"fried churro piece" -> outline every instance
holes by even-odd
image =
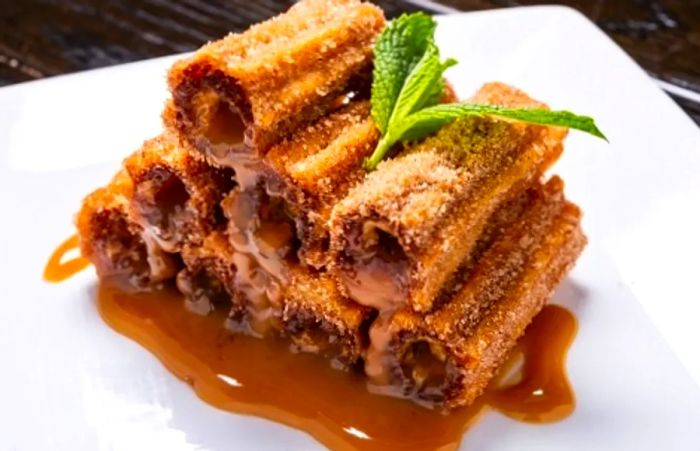
[[[471,252],[489,218],[498,207],[519,194],[560,154],[565,130],[477,117],[467,117],[455,121],[421,143],[405,150],[394,159],[383,162],[356,187],[334,208],[331,218],[331,247],[336,259],[336,270],[345,290],[357,302],[383,310],[390,310],[409,305],[418,312],[431,310],[437,294]],[[504,85],[486,85],[476,97],[508,104],[530,106],[535,103],[520,92]]]
[[[375,316],[372,310],[353,302],[342,295],[333,279],[325,273],[317,273],[298,266],[293,273],[285,295],[282,329],[283,334],[291,338],[294,346],[297,350],[321,355],[329,359],[335,367],[346,368],[355,364],[363,357],[367,344],[367,331],[370,322]]]
[[[531,98],[525,92],[500,82],[491,82],[483,85],[469,101],[475,103],[495,105],[512,108],[547,108],[547,105]],[[545,170],[558,160],[564,150],[563,141],[568,134],[568,129],[557,127],[537,127],[540,143],[546,150],[544,153],[546,157],[542,164],[542,169]]]
[[[370,115],[370,106],[368,101],[353,102],[336,112],[303,129],[270,150],[264,160],[266,169],[267,190],[280,196],[291,206],[290,212],[296,223],[296,231],[301,242],[300,257],[303,262],[317,268],[323,267],[327,263],[329,235],[327,224],[332,207],[343,198],[350,188],[364,178],[365,172],[362,168],[362,160],[370,154],[376,145],[379,135]]]
[[[159,283],[172,277],[176,274],[178,267],[177,258],[163,251],[155,242],[144,237],[142,229],[129,218],[128,206],[133,193],[133,184],[126,171],[120,171],[107,186],[96,190],[85,198],[75,221],[79,236],[81,253],[93,263],[100,278],[110,278],[133,288],[142,288]]]
[[[356,84],[367,85],[371,70],[372,44],[385,23],[382,11],[373,5],[355,0],[302,0],[285,13],[252,27],[242,34],[233,34],[203,47],[192,57],[176,63],[169,72],[168,81],[174,102],[164,112],[165,121],[213,162],[225,166],[236,166],[240,153],[262,154],[273,144],[302,125],[322,116],[337,106],[342,96],[357,90]]]
[[[216,308],[231,308],[231,316],[236,315],[243,310],[244,306],[240,305],[233,289],[236,270],[233,251],[225,234],[220,231],[214,231],[198,244],[188,243],[184,245],[181,253],[185,268],[178,273],[176,280],[177,288],[185,295],[187,307],[198,314],[208,314]]]
[[[131,213],[136,222],[164,249],[170,252],[178,252],[186,242],[201,243],[205,236],[221,224],[223,219],[219,210],[219,204],[224,194],[230,190],[234,184],[231,171],[215,168],[196,158],[185,148],[179,145],[174,138],[166,134],[145,142],[141,148],[124,161],[124,165],[134,183],[134,192],[130,203]]]
[[[554,178],[536,196],[519,220],[499,237],[470,272],[464,274],[464,282],[448,303],[433,313],[421,316],[407,307],[375,322],[370,331],[371,344],[367,357],[366,370],[379,392],[418,399],[428,405],[451,408],[470,403],[480,394],[532,319],[547,301],[557,285],[572,266],[587,241],[580,228],[580,210],[563,198],[561,180]]]

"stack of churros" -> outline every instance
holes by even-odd
[[[193,314],[206,315],[218,308],[230,312],[224,325],[237,333],[286,336],[297,351],[321,354],[337,367],[366,373],[372,391],[408,398],[429,406],[451,408],[469,404],[481,393],[525,329],[576,260],[586,241],[580,227],[580,210],[564,198],[562,181],[555,176],[546,181],[544,173],[562,152],[566,129],[481,117],[462,117],[422,140],[402,147],[370,173],[362,167],[381,137],[372,119],[369,95],[373,63],[373,45],[386,23],[381,9],[358,0],[303,0],[280,16],[207,45],[169,69],[168,80],[171,96],[164,108],[164,134],[149,140],[127,159],[113,180],[87,197],[76,219],[83,254],[93,262],[100,277],[117,280],[132,290],[154,289],[168,283],[179,288]],[[520,91],[499,83],[489,83],[473,94],[472,101],[508,107],[546,107]]]

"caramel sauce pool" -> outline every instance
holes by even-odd
[[[66,258],[68,253],[78,251],[79,240],[77,235],[73,235],[65,241],[54,251],[46,265],[43,275],[44,280],[51,282],[59,282],[69,278],[87,267],[90,263],[87,259],[81,256],[70,258]]]
[[[107,284],[101,284],[98,291],[99,311],[106,322],[119,332],[135,340],[155,354],[170,371],[193,386],[199,397],[220,409],[263,417],[300,429],[310,434],[326,446],[335,449],[407,450],[454,449],[458,447],[463,434],[487,405],[513,418],[534,422],[549,422],[565,418],[574,408],[574,399],[564,371],[566,351],[575,334],[576,322],[571,313],[559,306],[547,306],[536,318],[519,344],[510,364],[503,366],[508,371],[522,355],[522,371],[515,371],[516,383],[504,386],[511,377],[501,379],[498,387],[492,387],[474,405],[445,414],[425,409],[408,401],[370,394],[366,389],[364,375],[333,370],[327,361],[315,355],[291,353],[285,340],[260,339],[234,334],[223,328],[225,312],[216,312],[207,316],[193,314],[185,308],[181,295],[170,289],[147,294],[127,294]]]
[[[233,333],[223,327],[226,312],[217,311],[207,316],[200,316],[186,309],[182,296],[173,288],[138,294],[124,292],[106,282],[100,282],[97,303],[102,318],[114,329],[139,343],[157,356],[171,372],[191,385],[202,400],[222,410],[262,417],[306,431],[328,448],[378,450],[394,449],[411,450],[441,449],[446,450],[458,448],[464,433],[484,411],[492,409],[517,420],[538,423],[554,422],[565,418],[573,411],[575,402],[565,371],[566,354],[577,330],[576,320],[567,309],[555,305],[546,306],[529,327],[509,359],[486,392],[472,405],[446,414],[426,409],[407,401],[371,394],[366,390],[366,378],[358,373],[333,370],[327,361],[315,355],[291,353],[288,342],[280,339],[259,339]],[[44,276],[47,281],[64,280],[87,266],[88,262],[81,257],[64,261],[66,253],[77,247],[77,237],[71,237],[56,250],[47,264]]]

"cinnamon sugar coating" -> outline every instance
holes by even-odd
[[[371,69],[372,45],[385,23],[382,11],[373,5],[355,0],[305,0],[296,4],[285,13],[252,27],[240,34],[233,34],[204,46],[194,56],[176,63],[169,72],[168,81],[174,100],[174,112],[166,113],[165,118],[189,143],[216,161],[224,154],[237,148],[242,141],[256,153],[264,152],[273,144],[300,126],[321,116],[334,107],[339,97],[354,89],[356,85],[366,85]],[[213,130],[221,118],[240,128],[234,136],[228,131]]]
[[[372,152],[378,141],[379,134],[370,117],[370,106],[368,101],[356,101],[304,128],[269,151],[264,160],[268,190],[279,195],[292,206],[291,211],[301,243],[300,258],[305,263],[320,269],[329,262],[328,244],[329,240],[328,221],[333,206],[346,195],[349,189],[364,178],[365,172],[362,168],[362,160]]]
[[[322,355],[332,360],[333,364],[344,368],[354,365],[363,357],[367,344],[367,329],[374,315],[371,309],[360,306],[343,296],[332,278],[325,274],[298,268],[293,275],[285,296],[283,319],[283,335],[290,337],[296,349],[302,352],[309,352]]]
[[[445,127],[421,143],[407,148],[394,158],[383,162],[334,207],[331,219],[331,247],[337,259],[336,269],[346,289],[357,302],[374,304],[379,308],[384,304],[409,305],[417,311],[430,311],[437,293],[469,254],[485,226],[488,218],[501,204],[516,196],[560,155],[565,132],[558,129],[477,117],[464,117]],[[370,296],[355,273],[378,270],[374,265],[378,236],[386,236],[395,242],[394,259],[401,258],[402,264],[389,269],[388,283],[397,285],[390,299],[361,299]],[[541,106],[519,91],[501,84],[490,84],[481,89],[474,98],[511,106]]]
[[[484,389],[532,319],[547,301],[558,284],[574,263],[587,241],[580,228],[580,210],[563,198],[561,179],[554,178],[536,194],[520,218],[504,231],[473,268],[462,275],[463,281],[445,305],[425,316],[406,308],[398,311],[385,321],[374,323],[370,335],[374,340],[368,354],[368,371],[381,383],[388,384],[403,395],[416,397],[429,404],[450,408],[471,403]]]

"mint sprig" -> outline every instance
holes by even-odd
[[[374,67],[371,102],[372,106],[372,116],[382,136],[373,154],[365,160],[364,167],[368,170],[373,170],[397,142],[420,139],[462,116],[472,115],[481,116],[495,116],[529,123],[567,127],[580,130],[601,138],[606,139],[592,118],[565,111],[554,111],[536,108],[523,109],[464,103],[438,104],[444,92],[443,75],[446,69],[457,63],[453,58],[441,62],[438,48],[434,40],[436,24],[433,18],[421,12],[402,16],[392,22],[380,35],[374,49]]]

